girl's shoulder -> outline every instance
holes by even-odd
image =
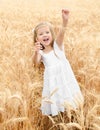
[[[43,54],[43,51],[41,50],[40,49],[39,53],[42,57]]]
[[[55,40],[53,46],[54,50],[64,51],[64,44],[62,44],[62,49],[60,49],[60,48],[56,41]]]

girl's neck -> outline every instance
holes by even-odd
[[[53,47],[52,46],[49,46],[45,47],[46,48],[42,51],[46,53],[47,53],[51,51],[52,49],[53,51]]]

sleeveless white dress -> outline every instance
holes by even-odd
[[[41,106],[42,114],[45,115],[51,115],[53,116],[58,115],[58,112],[64,112],[65,108],[64,104],[67,102],[70,105],[74,108],[77,108],[78,106],[76,99],[78,100],[78,99],[82,101],[83,103],[83,97],[78,84],[75,77],[68,60],[66,58],[64,51],[64,49],[62,50],[61,51],[56,42],[54,42],[53,48],[55,49],[53,50],[48,53],[47,54],[40,50],[40,53],[42,57],[42,62],[43,62],[45,67],[44,76],[44,82],[42,96],[42,102]]]

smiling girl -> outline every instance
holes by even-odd
[[[41,106],[42,114],[47,115],[51,115],[53,116],[58,115],[59,112],[63,112],[65,111],[64,104],[66,102],[70,105],[75,109],[79,107],[78,106],[76,103],[76,99],[81,99],[82,103],[83,101],[83,97],[78,84],[68,60],[66,58],[64,50],[64,46],[63,41],[66,28],[68,22],[69,10],[65,9],[63,9],[62,12],[62,25],[59,30],[56,40],[54,36],[54,32],[51,24],[47,22],[43,22],[37,25],[34,30],[34,41],[35,45],[34,50],[35,52],[33,57],[33,61],[35,65],[41,64],[40,63],[42,61],[45,67],[44,74],[44,82],[42,96],[43,97],[42,100]]]

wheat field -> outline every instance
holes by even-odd
[[[100,130],[100,26],[100,1],[98,0],[50,0],[51,1],[45,0],[0,0],[0,130]],[[73,110],[73,112],[69,106],[68,110],[63,113],[59,113],[59,115],[55,117],[47,116],[43,116],[40,111],[41,97],[42,88],[43,80],[43,73],[41,68],[35,69],[33,65],[32,58],[34,52],[33,35],[32,29],[41,21],[50,21],[54,26],[55,32],[56,34],[61,23],[61,8],[68,8],[70,11],[70,15],[68,24],[64,40],[66,56],[68,59],[72,67],[79,84],[85,100],[82,106],[81,101],[77,101],[81,104],[78,110]]]

